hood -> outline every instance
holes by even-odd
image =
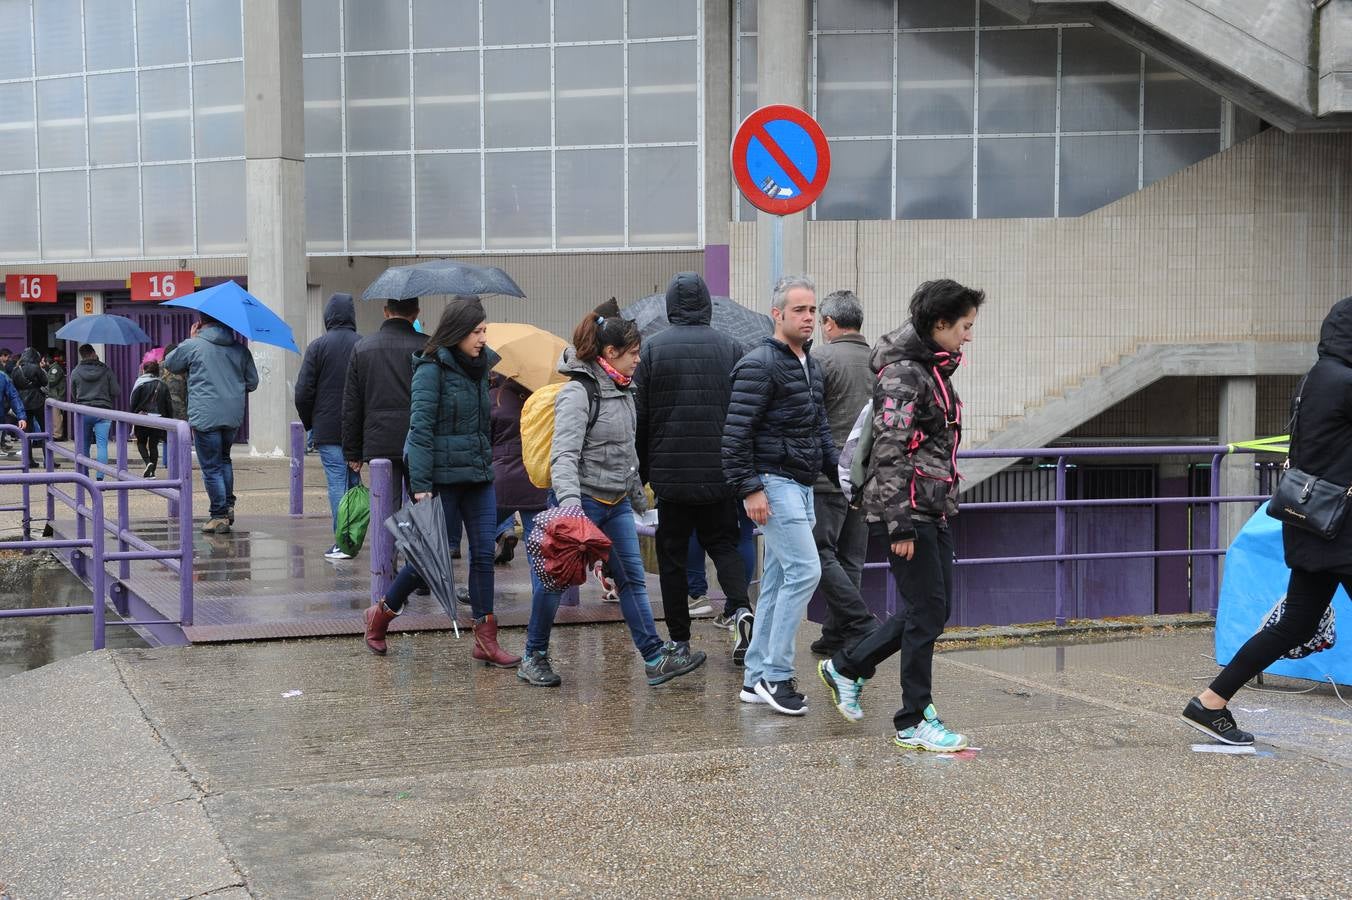
[[[355,308],[352,295],[345,293],[334,293],[327,302],[324,312],[324,323],[327,331],[343,328],[356,331]]]
[[[1328,357],[1337,359],[1346,365],[1352,366],[1352,296],[1342,300],[1335,304],[1326,317],[1321,328],[1318,350],[1319,358]]]
[[[92,382],[101,380],[107,370],[107,365],[100,360],[89,360],[80,362],[71,372],[71,377],[83,381]]]
[[[701,276],[693,272],[681,272],[674,276],[666,292],[667,319],[671,325],[709,325],[712,317],[712,301],[706,284]]]
[[[19,357],[19,364],[38,364],[40,360],[40,353],[34,348],[30,347],[25,349]]]
[[[223,325],[213,323],[202,328],[197,336],[202,339],[221,346],[229,346],[235,343],[234,333],[230,329]]]
[[[591,365],[580,360],[577,356],[575,348],[567,345],[562,352],[557,367],[557,371],[564,374],[575,373],[584,374],[596,380],[598,375]]]
[[[921,338],[909,321],[903,326],[881,337],[870,354],[870,366],[875,375],[888,365],[904,360],[916,361],[927,367],[936,366],[946,375],[951,375],[961,362],[961,353],[952,353],[940,349],[930,342]]]
[[[151,375],[147,373],[140,373],[133,385],[133,390],[144,383],[159,380],[157,376]]]

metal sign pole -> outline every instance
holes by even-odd
[[[769,277],[771,291],[783,274],[783,217],[775,214],[772,218],[772,228],[770,248]]]

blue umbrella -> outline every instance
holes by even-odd
[[[413,265],[390,267],[373,282],[362,295],[363,300],[382,299],[411,299],[429,295],[481,295],[496,294],[525,298],[524,293],[509,275],[500,268],[480,266],[451,260],[435,260]]]
[[[231,280],[214,287],[192,293],[184,297],[167,301],[160,305],[196,310],[212,317],[251,341],[273,345],[299,353],[291,327],[259,300]]]
[[[105,314],[97,314],[77,317],[56,331],[56,338],[77,343],[127,345],[152,343],[151,337],[135,323],[124,316]]]

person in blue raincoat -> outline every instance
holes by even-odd
[[[21,430],[27,430],[27,412],[16,388],[7,374],[0,370],[0,421],[7,415],[12,415]]]

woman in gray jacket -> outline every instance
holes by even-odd
[[[640,336],[636,323],[622,318],[613,299],[586,316],[573,332],[573,347],[565,349],[557,369],[573,380],[559,391],[555,403],[555,425],[550,456],[552,488],[547,497],[548,506],[579,507],[613,542],[609,561],[620,595],[620,607],[635,646],[644,660],[649,685],[657,685],[694,670],[706,660],[703,652],[689,650],[688,643],[663,643],[657,633],[650,606],[634,517],[634,504],[647,508],[639,478],[635,444],[636,410],[630,383],[639,358]],[[548,654],[549,638],[561,594],[537,588],[534,592],[525,652],[517,676],[535,686],[557,686],[562,680],[552,669]],[[591,425],[591,392],[580,378],[596,382],[597,414]]]

